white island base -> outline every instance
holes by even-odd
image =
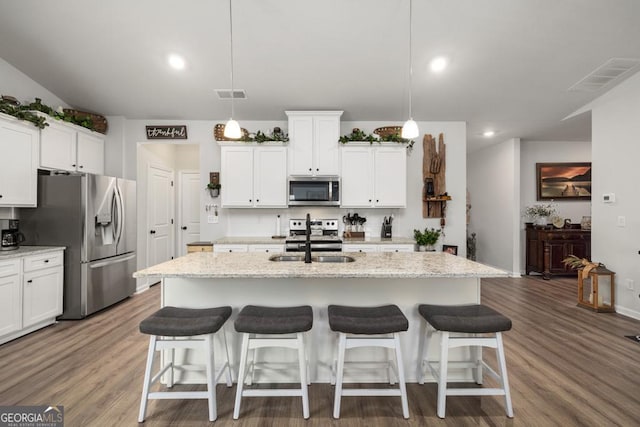
[[[409,330],[401,335],[406,381],[417,382],[418,372],[419,345],[424,338],[424,321],[417,311],[418,304],[424,303],[439,304],[479,303],[480,282],[479,278],[387,279],[362,279],[357,278],[335,279],[198,279],[165,278],[163,286],[162,304],[193,308],[229,305],[233,308],[232,316],[225,326],[233,372],[237,373],[241,341],[240,337],[233,328],[233,321],[242,307],[247,304],[274,306],[312,305],[314,313],[314,324],[307,336],[310,378],[312,382],[330,382],[330,367],[335,358],[337,345],[336,334],[330,330],[327,317],[327,306],[331,304],[362,306],[373,306],[393,303],[399,306],[409,321]],[[377,348],[367,349],[355,349],[347,351],[347,360],[383,361],[393,353]],[[267,349],[259,351],[258,360],[296,362],[296,350]],[[255,373],[254,381],[291,382],[295,369],[287,371],[262,370]],[[357,369],[357,377],[359,382],[383,382],[387,380],[385,369],[373,369],[364,371]],[[197,376],[195,372],[189,372],[187,377],[177,377],[178,382],[204,383],[204,377]],[[450,380],[471,379],[471,370],[450,371]],[[223,351],[217,340],[215,351],[217,361],[222,361]],[[451,350],[451,360],[460,360],[462,353]],[[429,354],[436,358],[439,354],[439,347],[434,345]],[[345,370],[345,380],[350,381],[349,371]],[[176,364],[185,363],[178,354]],[[189,363],[193,363],[192,356],[188,356]],[[432,378],[429,372],[426,379]]]
[[[418,304],[468,304],[480,302],[480,282],[482,277],[505,277],[506,272],[452,255],[443,253],[341,253],[355,258],[355,262],[335,263],[272,262],[266,253],[201,253],[191,254],[136,272],[133,277],[162,279],[161,305],[194,308],[215,307],[229,304],[234,312],[225,326],[231,365],[237,373],[241,340],[240,334],[236,333],[232,324],[240,309],[246,305],[286,306],[311,305],[314,311],[313,329],[307,334],[310,378],[312,382],[329,382],[337,345],[337,334],[330,330],[327,317],[327,306],[331,304],[361,306],[397,304],[409,320],[409,330],[401,334],[401,339],[406,381],[418,382],[418,347],[424,339],[425,323],[417,311]],[[383,361],[393,357],[387,350],[376,348],[361,348],[347,351],[347,361]],[[297,382],[296,368],[285,371],[264,370],[256,372],[254,380],[258,382]],[[257,361],[294,362],[298,355],[292,349],[259,349]],[[358,369],[353,377],[345,368],[345,380],[361,382],[387,382],[387,369],[364,370]],[[176,365],[200,364],[201,359],[194,349],[176,352]],[[185,369],[184,374],[176,373],[176,382],[191,383],[204,383],[204,377],[197,372]],[[472,380],[472,369],[450,370],[449,380]],[[222,334],[218,334],[214,351],[217,363],[221,366],[224,352],[220,342]],[[450,361],[462,360],[468,357],[468,349],[453,349],[450,354]],[[435,343],[430,350],[431,360],[438,360],[440,346]],[[427,380],[434,379],[427,373]]]

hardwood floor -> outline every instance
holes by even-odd
[[[331,419],[333,390],[329,384],[313,384],[310,388],[311,419],[302,420],[300,398],[244,398],[240,421],[232,420],[235,387],[218,386],[218,426],[423,426],[427,425],[458,426],[636,426],[640,419],[640,345],[623,336],[640,334],[640,322],[615,314],[594,313],[576,306],[576,280],[572,279],[544,281],[538,278],[484,280],[482,292],[483,301],[513,319],[513,329],[504,336],[515,417],[511,420],[505,417],[502,397],[450,397],[447,402],[447,418],[441,421],[435,414],[436,384],[408,384],[411,419],[403,420],[398,398],[354,397],[343,399],[341,420]],[[66,426],[131,426],[136,424],[148,339],[137,331],[139,321],[159,307],[159,286],[107,310],[82,321],[65,321],[0,346],[0,405],[64,405]],[[207,426],[207,406],[204,400],[178,401],[150,401],[146,426]],[[493,351],[485,351],[486,359],[494,366]],[[200,386],[176,386],[185,389]]]

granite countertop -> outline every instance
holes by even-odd
[[[324,263],[314,262],[308,265],[301,261],[279,262],[269,261],[270,254],[258,252],[240,253],[211,253],[199,252],[189,254],[134,273],[134,277],[172,278],[432,278],[441,277],[445,278],[468,277],[507,277],[507,272],[446,253],[434,252],[349,253],[356,261],[348,263]],[[344,253],[323,253],[320,255],[344,255]]]
[[[43,253],[53,252],[67,249],[63,246],[20,246],[17,250],[0,251],[0,260],[2,260],[30,255],[42,254]]]
[[[218,244],[220,245],[225,244],[284,244],[287,237],[281,238],[272,238],[268,236],[241,237],[227,236],[213,241],[213,245]],[[356,240],[342,239],[344,244],[415,244],[415,239],[403,237],[394,237],[391,239],[382,239],[379,237],[366,237],[366,240]]]

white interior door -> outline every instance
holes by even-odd
[[[147,211],[148,215],[147,228],[148,237],[147,266],[151,266],[172,259],[174,254],[173,247],[173,234],[174,202],[173,189],[174,171],[156,166],[149,165],[148,169],[147,190]]]
[[[200,181],[200,173],[197,171],[179,171],[178,204],[178,246],[176,253],[180,256],[187,254],[187,244],[193,242],[200,241],[200,196],[201,192],[204,187]]]

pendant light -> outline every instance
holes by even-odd
[[[234,100],[235,96],[234,89],[234,77],[233,68],[234,64],[233,55],[233,30],[232,7],[232,0],[229,0],[229,11],[230,33],[230,48],[231,92],[231,117],[225,126],[224,133],[224,137],[231,139],[238,139],[242,136],[240,127],[238,122],[233,118],[234,114]]]
[[[418,137],[419,131],[417,124],[412,117],[412,0],[409,0],[410,5],[409,6],[409,119],[404,124],[402,128],[401,137],[405,139],[412,139]]]

